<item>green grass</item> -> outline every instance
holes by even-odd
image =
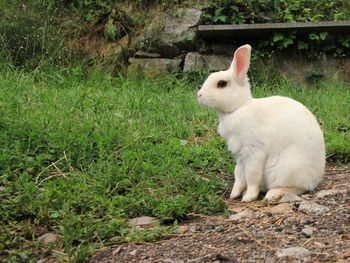
[[[0,192],[0,259],[9,262],[35,262],[39,255],[46,255],[53,249],[61,252],[62,260],[84,261],[98,247],[115,243],[158,239],[172,231],[172,226],[192,212],[206,214],[225,213],[226,207],[222,195],[233,183],[227,180],[233,173],[234,161],[226,149],[225,143],[216,134],[217,119],[215,112],[198,105],[196,101],[196,91],[202,79],[194,83],[185,78],[177,79],[172,77],[155,80],[133,80],[122,78],[115,78],[97,71],[86,77],[81,76],[79,68],[70,70],[68,76],[53,71],[49,73],[20,73],[12,69],[2,68],[0,78],[0,185],[5,189]],[[280,81],[273,87],[256,87],[253,92],[259,96],[274,94],[287,95],[304,102],[317,116],[324,123],[328,154],[339,160],[349,161],[350,149],[349,129],[350,125],[349,111],[350,87],[337,83],[316,88],[301,90],[286,82]],[[158,227],[144,232],[130,228],[127,224],[127,219],[141,215],[155,216],[162,222]],[[58,233],[61,239],[55,247],[44,248],[37,240],[39,236],[49,231]]]

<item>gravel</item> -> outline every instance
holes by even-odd
[[[167,239],[152,243],[145,243],[139,244],[133,243],[120,245],[119,249],[107,248],[93,256],[90,263],[133,262],[172,262],[176,263],[199,262],[336,262],[341,263],[350,261],[350,168],[333,166],[328,168],[322,183],[315,191],[304,195],[302,202],[285,202],[289,205],[282,208],[276,203],[269,204],[259,201],[244,203],[237,201],[227,201],[230,211],[237,212],[231,216],[231,220],[222,216],[193,216],[181,224],[188,227],[188,232],[181,234],[173,234]],[[280,211],[279,213],[271,213],[271,209],[277,206]],[[343,190],[336,193],[327,191],[335,189]],[[232,216],[240,219],[232,221]]]

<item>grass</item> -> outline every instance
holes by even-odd
[[[212,214],[225,212],[226,207],[222,195],[232,184],[229,179],[233,173],[234,161],[226,149],[225,143],[216,134],[217,119],[215,112],[197,105],[195,94],[201,80],[195,83],[185,78],[172,77],[154,80],[134,80],[122,78],[115,78],[97,71],[93,72],[87,77],[83,77],[79,68],[69,69],[69,75],[54,71],[47,73],[31,72],[23,73],[4,67],[0,75],[0,176],[0,259],[9,262],[30,262],[55,250],[59,260],[81,262],[85,261],[96,248],[110,244],[133,241],[152,241],[172,232],[172,226],[185,218],[190,213]],[[338,160],[349,161],[350,149],[349,129],[350,125],[349,111],[350,91],[348,86],[336,82],[316,88],[298,89],[290,83],[281,80],[273,86],[260,86],[253,89],[256,96],[267,96],[273,94],[288,95],[306,104],[324,124],[328,153]],[[127,219],[141,215],[156,216],[162,223],[155,228],[143,231],[130,228],[127,224]],[[59,233],[60,241],[54,246],[44,247],[38,241],[38,237],[47,232]]]

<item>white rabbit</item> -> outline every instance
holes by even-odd
[[[199,103],[212,107],[219,111],[219,121],[218,132],[227,142],[229,151],[237,155],[235,171],[235,182],[230,196],[231,200],[243,195],[242,201],[247,202],[257,199],[260,191],[267,192],[265,198],[271,200],[279,197],[288,192],[299,194],[315,189],[323,176],[325,164],[325,150],[323,134],[315,117],[304,105],[288,97],[276,96],[256,99],[252,98],[249,81],[247,74],[250,62],[251,45],[240,46],[235,52],[233,62],[228,70],[214,73],[209,76],[197,94]]]

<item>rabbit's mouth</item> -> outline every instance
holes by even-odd
[[[210,104],[207,100],[207,99],[202,96],[200,97],[198,97],[198,103],[205,106],[210,106]]]

